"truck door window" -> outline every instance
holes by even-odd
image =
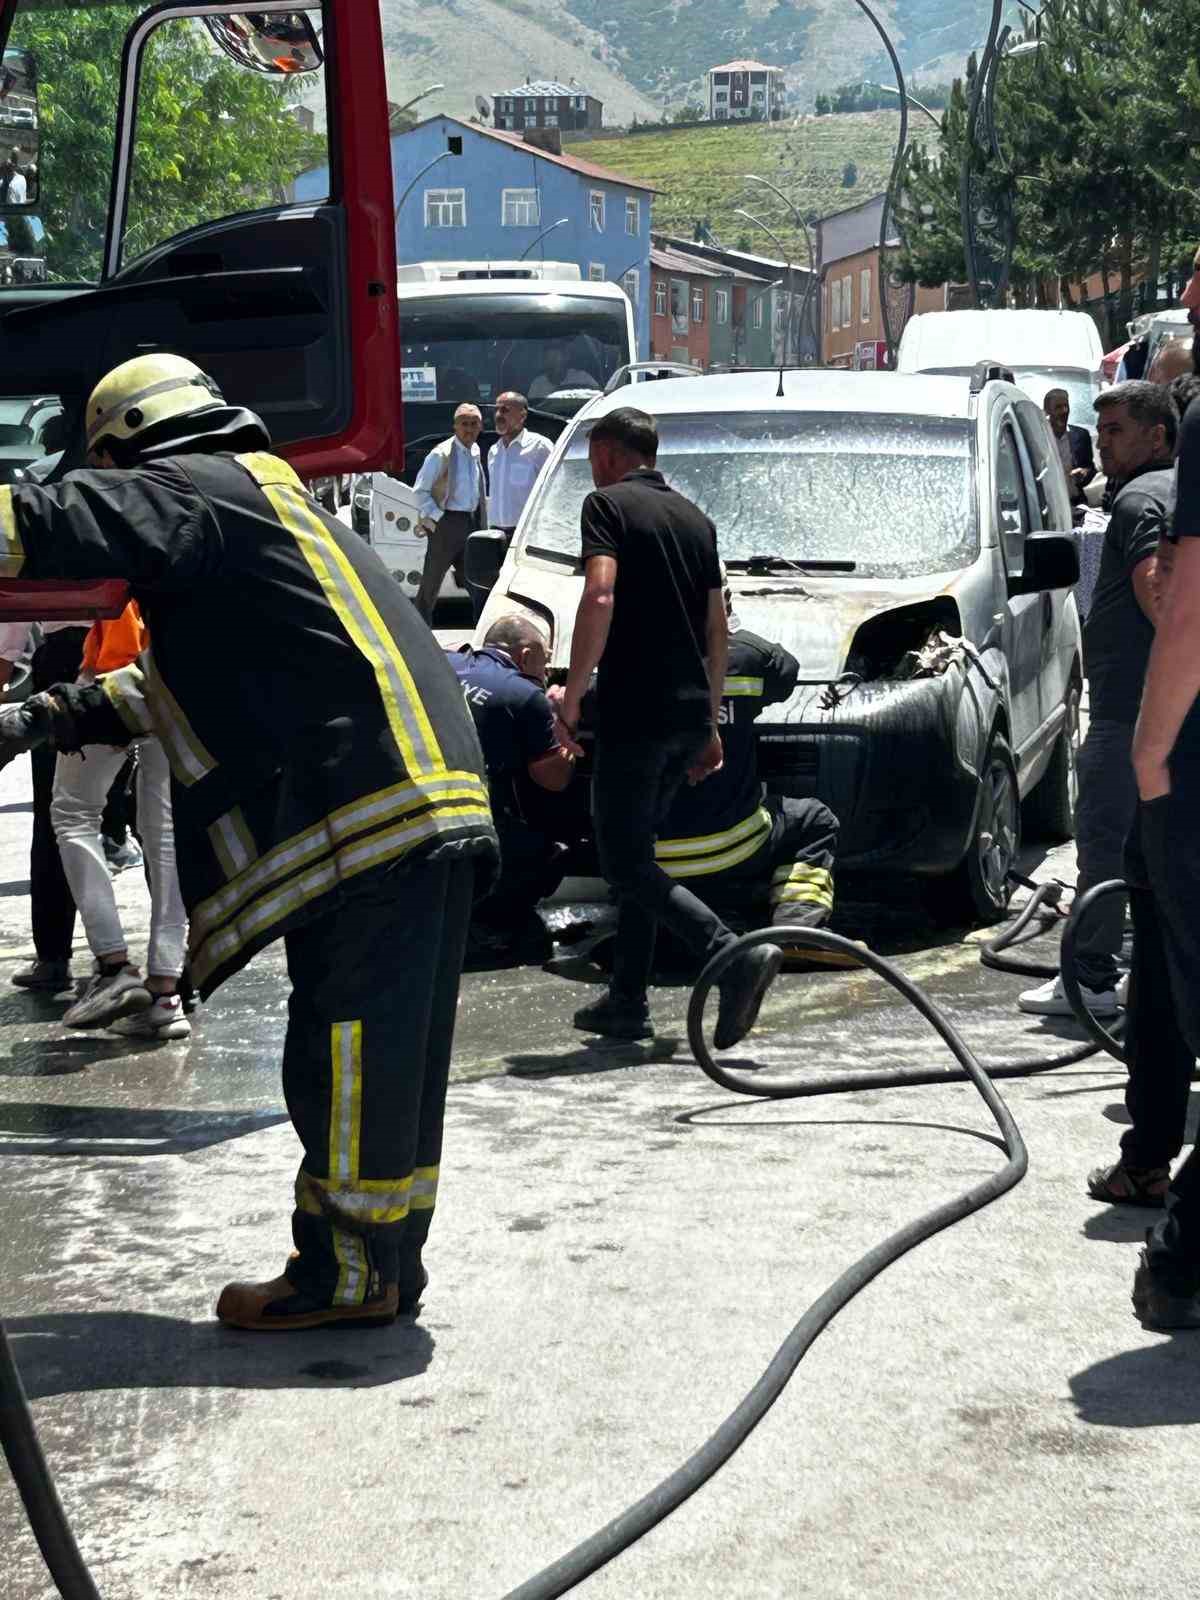
[[[121,232],[120,262],[123,266],[167,240],[196,227],[295,200],[296,179],[314,169],[329,170],[323,69],[266,73],[232,60],[200,18],[174,15],[155,26],[145,40],[137,62],[136,128],[128,174],[128,199]],[[260,35],[276,17],[282,32],[297,12],[253,12]],[[314,195],[307,184],[306,203],[327,197]],[[319,28],[320,8],[308,13]]]
[[[198,18],[171,15],[150,31],[135,62],[139,104],[129,172],[129,207],[122,232],[121,258],[125,263],[182,230],[291,199],[296,177],[311,168],[328,169],[324,71],[269,74],[231,59]],[[103,0],[18,0],[5,49],[30,52],[37,67],[37,198],[31,214],[5,216],[0,234],[0,283],[19,286],[31,282],[97,284],[105,275],[104,256],[114,169],[123,53],[126,40],[151,8],[147,4],[107,3]],[[296,18],[296,8],[253,16]],[[319,7],[304,10],[319,30],[322,16]],[[28,144],[28,130],[9,144]]]

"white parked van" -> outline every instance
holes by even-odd
[[[1093,399],[1103,385],[1101,363],[1105,352],[1098,328],[1090,315],[1077,311],[1005,309],[934,312],[912,316],[905,328],[898,347],[897,372],[968,376],[980,361],[994,362],[1013,371],[1017,384],[1039,404],[1050,388],[1065,388],[1071,399],[1071,421],[1094,432],[1097,422]]]

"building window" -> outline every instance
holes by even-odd
[[[634,268],[626,270],[620,281],[621,286],[636,310],[638,303],[640,285],[638,269]]]
[[[654,283],[654,316],[665,316],[667,309],[667,287],[665,282],[657,279]]]
[[[757,296],[753,303],[753,307],[752,324],[754,329],[761,329],[763,325],[763,301],[765,292],[760,292]]]
[[[852,276],[848,274],[842,279],[842,295],[843,325],[848,328],[851,326],[853,318],[853,293]]]
[[[729,318],[729,300],[728,291],[717,288],[714,292],[714,321],[719,325],[727,325]]]
[[[727,120],[727,110],[722,106],[718,106],[716,109],[716,120]]]
[[[507,188],[502,190],[502,225],[506,227],[525,227],[538,226],[540,219],[540,207],[538,191],[533,188]]]
[[[557,128],[559,125],[559,119],[557,114],[547,114],[543,120],[543,125],[548,128],[552,127]]]
[[[693,286],[691,293],[691,314],[693,323],[699,324],[704,322],[705,316],[705,291],[703,286]]]
[[[590,225],[593,230],[603,232],[605,227],[605,195],[603,191],[589,191],[589,203]]]
[[[640,232],[640,202],[636,197],[627,196],[625,202],[625,231],[627,235],[637,236]]]
[[[461,188],[449,189],[429,189],[425,191],[425,227],[430,228],[465,227],[465,190]]]
[[[588,275],[590,281],[604,282],[606,278],[606,270],[603,263],[589,262]]]
[[[585,110],[587,109],[585,96],[575,96],[575,109],[580,110]]]
[[[716,99],[718,103],[725,103],[728,99],[728,90],[724,89],[718,89],[716,92]]]
[[[839,330],[842,324],[842,315],[841,310],[842,302],[841,279],[832,279],[829,287],[830,299],[830,308],[829,325],[832,330]]]
[[[870,268],[863,268],[860,274],[860,317],[863,324],[870,322],[872,314],[872,273]]]

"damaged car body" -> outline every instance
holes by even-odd
[[[799,682],[788,702],[765,709],[758,722],[760,774],[775,794],[820,797],[841,819],[840,867],[944,879],[946,907],[986,921],[1004,912],[1024,820],[1049,837],[1072,833],[1082,662],[1079,616],[1070,587],[1079,573],[1066,482],[1044,415],[1003,375],[982,367],[970,379],[818,372],[722,374],[660,382],[651,395],[660,433],[659,467],[672,485],[701,505],[716,525],[739,624],[786,647],[800,664]],[[552,633],[551,671],[565,670],[580,587],[578,509],[588,489],[588,424],[623,400],[614,394],[590,405],[560,442],[516,533],[480,625],[508,610],[526,610]],[[654,671],[652,641],[647,641],[647,672]]]

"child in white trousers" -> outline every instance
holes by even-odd
[[[62,1020],[72,1028],[106,1028],[135,1037],[180,1040],[191,1033],[177,990],[186,955],[187,921],[176,869],[168,764],[161,742],[150,737],[137,743],[137,818],[150,882],[151,918],[146,977],[131,962],[102,841],[101,819],[109,788],[128,755],[122,748],[92,745],[79,754],[58,755],[50,814],[65,873],[96,962],[96,973]],[[135,657],[144,632],[133,604],[117,622],[95,624],[100,634],[85,647],[84,672],[112,670]]]

